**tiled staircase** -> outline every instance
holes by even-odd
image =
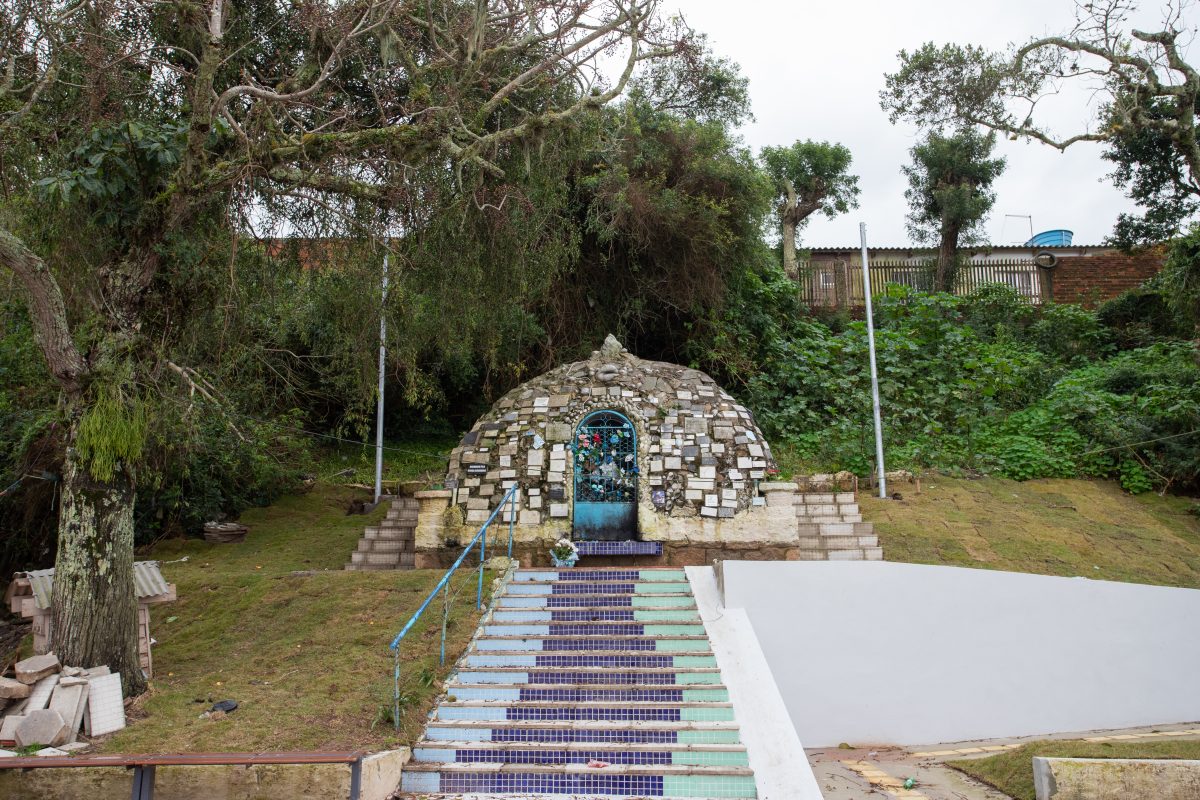
[[[864,522],[854,493],[804,493],[796,495],[796,508],[801,557],[806,560],[882,560],[883,554],[871,522]]]
[[[494,610],[462,659],[403,773],[402,790],[409,798],[463,794],[605,798],[756,798],[755,784],[729,698],[683,570],[602,568],[557,570],[518,570],[496,601]]]
[[[401,497],[392,501],[386,516],[379,526],[365,528],[364,534],[351,558],[351,563],[346,565],[346,570],[386,570],[413,569],[415,565],[415,531],[419,504],[414,498]]]

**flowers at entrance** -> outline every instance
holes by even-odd
[[[571,540],[564,537],[559,539],[553,546],[550,551],[551,558],[555,567],[573,567],[579,558],[578,548]]]

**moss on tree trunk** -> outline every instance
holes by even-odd
[[[133,571],[134,524],[133,515],[135,494],[132,480],[125,468],[117,471],[110,481],[100,481],[78,463],[69,448],[62,483],[63,490],[59,526],[59,542],[53,590],[53,647],[63,664],[88,668],[105,665],[122,676],[122,686],[127,696],[141,693],[146,685],[139,662],[137,639],[137,602]]]

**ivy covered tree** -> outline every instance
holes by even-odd
[[[579,122],[623,93],[641,62],[689,56],[694,45],[682,20],[661,18],[656,0],[494,1],[376,0],[349,4],[316,0],[283,5],[255,0],[82,3],[72,0],[13,0],[0,27],[0,264],[18,278],[41,353],[60,391],[65,448],[54,598],[54,645],[62,660],[87,666],[104,663],[121,672],[127,694],[144,687],[136,651],[136,605],[132,578],[134,498],[145,444],[175,390],[221,401],[194,365],[177,362],[180,326],[221,291],[247,221],[264,212],[300,226],[315,222],[330,233],[383,236],[385,218],[411,229],[428,221],[424,211],[439,191],[458,192],[479,212],[504,207],[506,172],[527,145]]]
[[[991,157],[995,144],[995,134],[964,130],[953,134],[932,133],[910,150],[914,163],[902,169],[910,184],[905,194],[911,206],[907,219],[909,232],[918,242],[938,244],[938,252],[934,273],[934,286],[937,291],[952,291],[960,241],[978,239],[987,215],[996,200],[991,186],[1004,170],[1005,159]]]
[[[1106,144],[1105,157],[1117,165],[1113,177],[1146,210],[1143,217],[1123,217],[1113,238],[1121,242],[1154,240],[1177,232],[1200,198],[1200,144],[1197,140],[1196,110],[1200,105],[1200,73],[1187,59],[1189,0],[1171,0],[1164,8],[1162,23],[1156,31],[1132,29],[1129,19],[1139,6],[1136,0],[1077,2],[1076,26],[1063,35],[1037,37],[1001,53],[972,45],[926,43],[914,51],[900,51],[900,70],[887,76],[880,103],[894,121],[905,120],[935,131],[946,126],[980,126],[1011,138],[1038,141],[1061,150],[1084,141]],[[1068,85],[1101,99],[1098,115],[1075,130],[1057,134],[1044,119],[1044,107]]]
[[[798,273],[796,249],[798,232],[810,216],[819,212],[830,218],[857,207],[859,194],[858,177],[849,172],[852,161],[851,153],[844,145],[806,140],[787,146],[767,146],[761,152],[761,160],[776,186],[776,203],[781,232],[784,270],[788,276],[795,278]]]

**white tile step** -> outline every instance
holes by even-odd
[[[560,651],[525,651],[484,649],[473,647],[466,651],[466,655],[495,656],[521,656],[538,655],[555,656],[559,655],[570,656],[585,656],[589,657],[600,656],[632,657],[647,656],[665,657],[678,656],[688,656],[711,657],[715,654],[710,650],[703,651],[697,650],[654,650],[650,651],[632,650],[582,650]],[[530,669],[562,669],[571,667],[530,667]]]

